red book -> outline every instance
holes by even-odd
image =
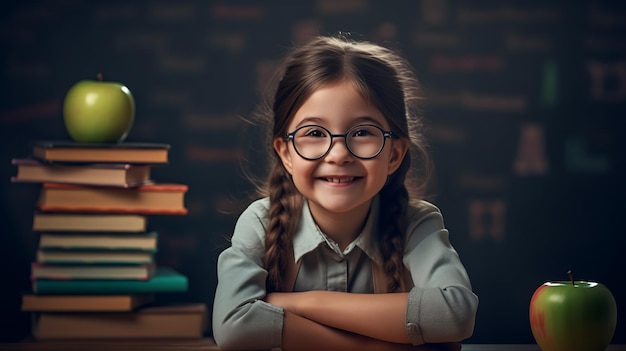
[[[184,203],[184,196],[188,189],[188,185],[178,184],[147,184],[132,188],[120,188],[100,187],[54,183],[44,183],[37,204],[38,209],[42,211],[55,212],[80,212],[103,213],[126,213],[149,214],[180,215],[187,215],[187,210]]]

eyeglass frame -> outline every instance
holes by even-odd
[[[300,157],[306,160],[313,161],[318,160],[324,157],[329,153],[333,146],[333,139],[341,137],[344,139],[344,144],[351,155],[359,159],[366,160],[372,159],[380,155],[385,146],[387,138],[394,139],[398,137],[391,131],[386,131],[377,125],[371,124],[360,124],[349,128],[345,133],[339,134],[334,134],[324,127],[319,125],[312,124],[308,124],[299,127],[289,133],[287,133],[284,139],[286,141],[291,141],[294,149]],[[306,157],[300,153],[295,143],[295,134],[300,130],[307,127],[318,127],[327,132],[330,137],[329,147],[323,154],[317,157],[313,158]],[[374,127],[380,131],[383,137],[382,144],[377,152],[373,156],[367,157],[362,157],[355,154],[351,149],[348,143],[347,136],[348,138],[349,133],[359,127]]]

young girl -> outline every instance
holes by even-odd
[[[445,345],[460,349],[460,342],[472,334],[478,299],[472,292],[468,276],[448,238],[441,214],[436,207],[420,199],[417,191],[410,200],[410,188],[423,189],[427,181],[425,176],[416,181],[407,176],[412,160],[423,171],[428,159],[421,136],[421,125],[416,112],[418,86],[409,65],[393,51],[371,43],[350,41],[344,38],[318,37],[307,45],[296,49],[284,60],[269,116],[273,123],[271,139],[274,161],[267,182],[267,196],[252,203],[238,219],[230,247],[218,257],[218,284],[214,302],[213,329],[215,341],[222,350],[255,350],[279,348],[285,350],[425,350]]]

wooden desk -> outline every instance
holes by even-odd
[[[540,351],[540,349],[537,345],[533,344],[463,344],[462,351]],[[606,351],[626,351],[626,345],[610,345]]]
[[[137,351],[220,351],[211,338],[196,340],[178,340],[114,341],[109,340],[103,341],[50,341],[40,342],[32,341],[17,343],[0,343],[0,350],[23,351],[106,351],[114,350]],[[538,345],[528,344],[463,344],[462,351],[540,351]],[[626,351],[626,344],[622,345],[612,345],[605,351]]]
[[[126,340],[122,341],[112,340],[88,340],[82,341],[78,340],[68,341],[44,341],[40,342],[34,341],[28,341],[10,344],[4,343],[0,343],[0,350],[31,351],[105,351],[113,350],[138,351],[220,351],[212,339],[206,338],[207,339],[189,340]]]

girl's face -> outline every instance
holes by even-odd
[[[360,159],[351,154],[343,137],[333,137],[331,148],[326,155],[316,160],[308,160],[298,155],[291,142],[280,138],[274,139],[274,147],[287,171],[291,174],[294,183],[299,192],[309,200],[309,206],[314,218],[366,214],[372,199],[383,187],[387,179],[399,166],[407,151],[407,142],[400,139],[385,138],[384,147],[378,156],[371,159]],[[320,125],[333,134],[342,134],[355,125],[368,124],[377,126],[385,131],[389,131],[389,126],[381,112],[372,104],[363,97],[349,80],[323,86],[312,94],[296,112],[287,130],[291,132],[304,125]],[[312,137],[327,135],[323,130],[319,131],[311,129]]]

